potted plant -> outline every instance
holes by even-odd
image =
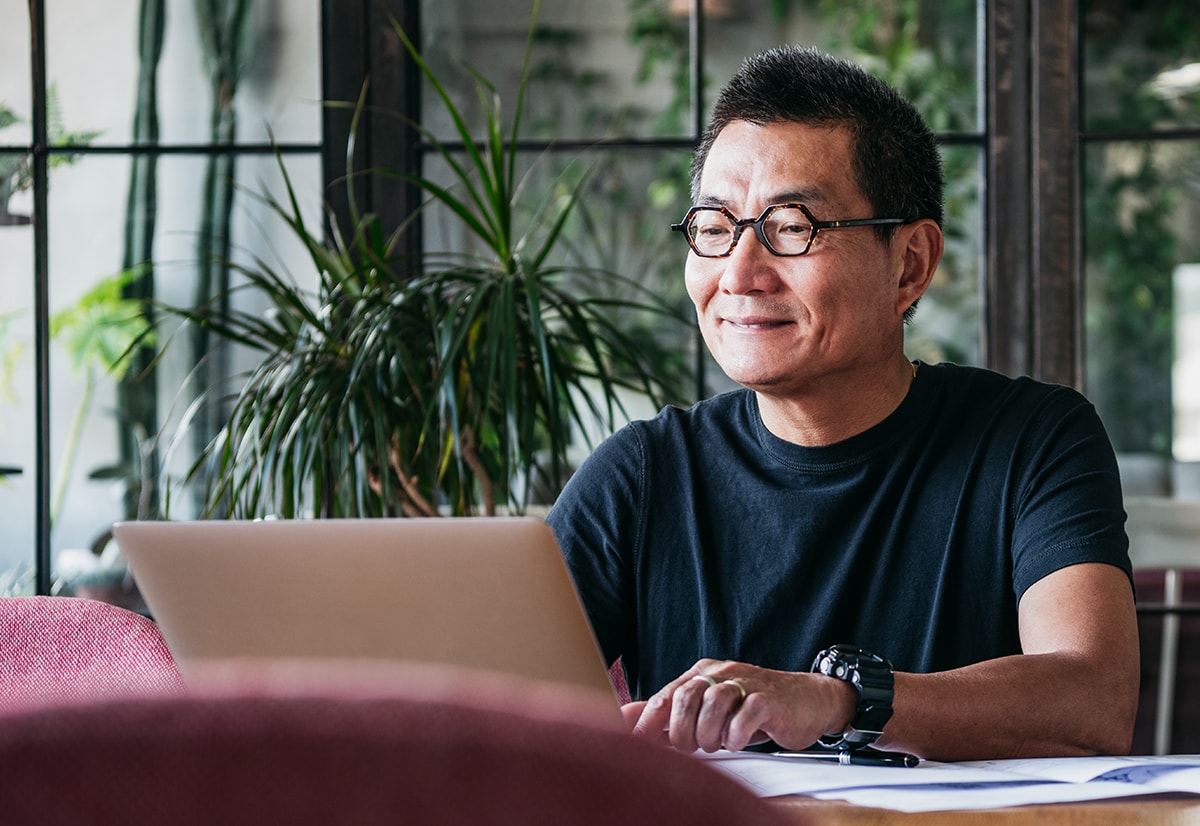
[[[266,264],[240,268],[248,288],[265,296],[272,310],[264,314],[217,302],[177,311],[225,340],[261,350],[265,356],[238,391],[225,424],[187,476],[206,485],[207,516],[384,516],[524,512],[539,482],[553,493],[569,473],[567,451],[572,435],[596,421],[613,427],[623,415],[625,393],[646,394],[657,404],[683,397],[688,367],[685,354],[662,342],[661,327],[689,324],[684,315],[627,278],[566,261],[564,240],[584,181],[532,191],[517,171],[517,148],[533,38],[531,26],[512,124],[506,131],[501,100],[485,77],[472,73],[486,113],[478,136],[399,25],[392,24],[453,124],[462,149],[450,147],[417,125],[453,177],[450,185],[407,171],[374,171],[401,176],[429,196],[425,207],[443,210],[472,240],[471,249],[426,253],[412,261],[395,253],[413,221],[388,232],[373,215],[352,212],[353,233],[325,241],[305,223],[285,169],[286,199],[259,196],[307,248],[317,280],[313,291]],[[355,180],[346,183],[352,206]]]

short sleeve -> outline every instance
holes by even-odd
[[[633,554],[640,545],[643,532],[642,494],[645,480],[645,447],[634,425],[629,425],[610,437],[593,451],[567,483],[547,517],[547,522],[554,532],[607,662],[611,664],[620,655],[631,636]]]
[[[1132,580],[1120,479],[1114,451],[1094,407],[1075,391],[1059,387],[1049,397],[1028,428],[1021,453],[1025,457],[1013,470],[1020,474],[1019,493],[1014,504],[1012,545],[1014,589],[1018,600],[1030,585],[1058,569],[1085,562],[1102,562],[1120,567]]]

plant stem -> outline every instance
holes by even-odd
[[[243,67],[241,49],[250,17],[248,0],[234,0],[230,3],[197,0],[201,42],[206,51],[211,97],[210,122],[210,142],[216,146],[231,146],[236,139],[237,125],[234,102]],[[231,154],[211,155],[206,165],[202,214],[197,246],[197,278],[193,303],[198,307],[215,301],[222,316],[229,312],[231,230],[234,196],[235,156]],[[214,391],[230,372],[228,349],[223,346],[210,353],[211,335],[205,326],[194,326],[191,335],[198,393],[211,393],[216,401],[199,412],[193,431],[194,449],[199,456],[229,416],[223,393]],[[202,491],[197,490],[197,507],[205,505]]]
[[[145,313],[150,316],[150,303],[154,296],[153,249],[157,212],[156,156],[150,153],[133,155],[126,206],[124,248],[122,270],[141,266],[140,275],[123,289],[124,297],[145,300]],[[157,69],[162,50],[165,26],[165,0],[142,0],[139,12],[139,71],[132,140],[141,145],[157,145],[159,136],[157,109]],[[157,432],[157,380],[152,365],[156,356],[152,348],[144,347],[132,355],[133,364],[118,385],[118,406],[133,427],[151,433]],[[142,446],[129,427],[119,430],[120,452],[123,462],[132,468],[143,462]],[[132,519],[138,512],[140,495],[131,489],[125,501],[125,516]],[[157,491],[157,480],[152,476],[141,478],[142,491]]]
[[[95,384],[94,368],[88,367],[85,372],[84,390],[81,400],[75,412],[64,448],[64,452],[58,466],[54,481],[54,489],[50,514],[51,532],[56,525],[64,502],[87,414],[90,408]]]

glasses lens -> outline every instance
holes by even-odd
[[[813,229],[812,224],[803,211],[795,207],[775,207],[764,219],[762,228],[769,245],[779,255],[799,255],[806,251],[811,241]]]
[[[705,256],[721,256],[727,253],[733,244],[735,225],[724,213],[717,209],[700,209],[693,214],[687,226],[687,231],[694,247],[699,254]]]

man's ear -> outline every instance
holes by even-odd
[[[900,251],[897,301],[899,314],[903,314],[927,289],[943,254],[944,238],[941,228],[931,219],[921,219],[913,223],[904,225],[898,230],[893,242],[894,248]]]

